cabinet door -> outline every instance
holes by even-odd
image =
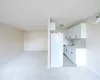
[[[70,60],[70,51],[68,46],[67,49],[67,56]]]
[[[66,57],[68,53],[68,49],[66,45],[65,47],[65,53]]]
[[[75,48],[73,47],[69,47],[69,55],[68,55],[70,60],[74,63],[76,63],[75,56]]]
[[[81,27],[82,26],[78,25],[74,27],[74,38],[81,38]]]
[[[68,31],[68,38],[73,38],[73,28],[70,28]]]
[[[75,27],[73,27],[73,38],[75,38]]]
[[[67,30],[67,32],[65,33],[67,40],[69,36],[69,30]]]
[[[81,38],[86,38],[86,25],[87,24],[83,23],[81,25]]]
[[[69,52],[69,58],[72,62],[72,58],[71,57],[73,53],[70,49]]]
[[[71,52],[71,61],[76,64],[76,55],[75,50],[74,48]]]
[[[68,39],[71,38],[71,29],[69,29],[67,33],[67,37]]]

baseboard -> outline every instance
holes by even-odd
[[[48,50],[24,50],[24,52],[48,52]]]
[[[88,69],[94,73],[100,78],[100,74],[92,69],[93,68],[88,68],[87,66]]]

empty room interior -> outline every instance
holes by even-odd
[[[100,80],[100,27],[100,0],[0,0],[0,80]]]

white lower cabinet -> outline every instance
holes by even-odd
[[[73,46],[69,46],[68,49],[67,53],[67,57],[74,63],[76,64],[76,57],[75,48]]]

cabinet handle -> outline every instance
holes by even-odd
[[[71,38],[71,36],[68,37]]]
[[[74,52],[71,52],[71,56],[73,53]]]
[[[75,38],[77,38],[77,35],[75,35]]]

